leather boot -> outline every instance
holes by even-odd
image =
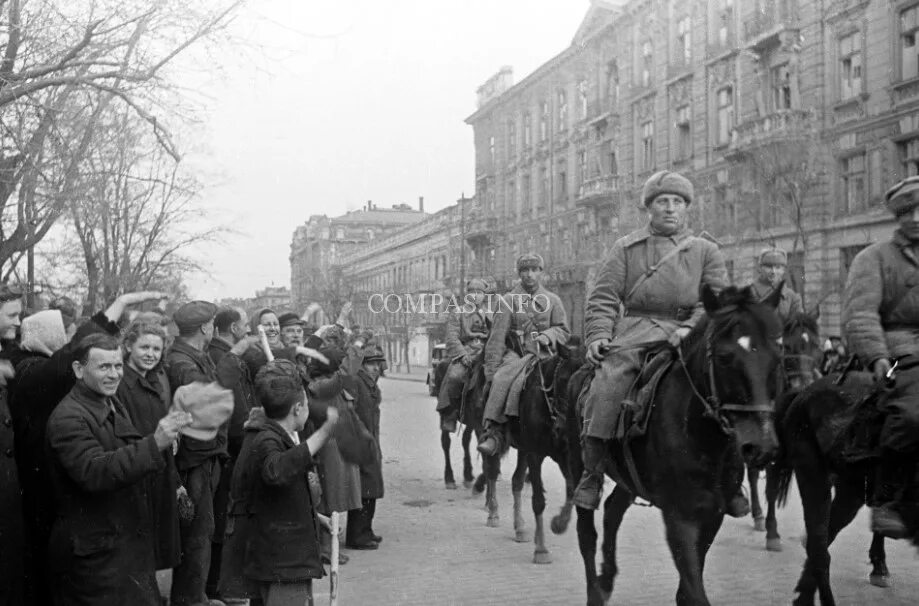
[[[477,451],[486,456],[494,456],[500,453],[503,445],[503,425],[496,422],[487,422],[484,433],[477,447]]]
[[[876,474],[876,481],[872,507],[872,531],[889,538],[896,539],[906,538],[910,534],[898,510],[898,502],[906,487],[907,481],[912,467],[905,464],[903,460],[906,456],[901,453],[885,449],[882,453]]]
[[[583,509],[595,510],[599,508],[604,483],[607,458],[607,442],[601,439],[592,437],[585,437],[582,449],[582,456],[584,463],[584,471],[573,495],[573,504]]]

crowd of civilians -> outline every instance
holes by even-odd
[[[346,304],[335,325],[310,326],[296,314],[262,309],[249,319],[245,310],[196,301],[182,305],[169,318],[160,311],[165,296],[157,292],[125,293],[104,310],[81,319],[69,298],[56,299],[48,309],[23,313],[22,292],[13,285],[0,285],[0,606],[39,605],[219,605],[245,602],[275,606],[312,603],[312,580],[323,576],[333,550],[328,515],[348,511],[345,541],[352,549],[377,549],[383,539],[372,530],[376,500],[383,496],[379,427],[381,394],[377,383],[386,368],[385,357],[370,331],[348,330],[350,304]]]

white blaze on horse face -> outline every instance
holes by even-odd
[[[738,345],[746,351],[749,352],[751,351],[751,338],[748,336],[741,336],[737,341]]]
[[[783,337],[780,336],[780,337],[776,339],[776,344],[780,347],[782,347],[784,343],[783,341]],[[806,340],[806,334],[805,336],[805,342]]]
[[[809,337],[808,333],[804,332],[803,334],[802,332],[802,340],[807,344],[809,344]]]

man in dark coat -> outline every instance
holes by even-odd
[[[801,296],[792,289],[786,282],[787,260],[787,254],[783,249],[775,248],[769,248],[761,251],[758,260],[758,273],[757,278],[751,285],[756,296],[761,300],[766,300],[772,295],[774,290],[781,284],[782,288],[778,306],[776,312],[783,325],[790,320],[803,312],[803,305]]]
[[[10,387],[10,401],[16,437],[16,455],[23,495],[26,529],[29,547],[27,566],[28,584],[35,604],[48,604],[51,599],[51,584],[48,578],[47,547],[55,512],[54,496],[45,445],[47,424],[52,412],[74,385],[73,352],[79,342],[88,335],[95,333],[119,334],[118,322],[128,307],[148,301],[163,299],[163,293],[152,291],[121,294],[107,309],[95,314],[78,328],[68,344],[50,354],[18,348],[10,353],[15,370],[15,378]]]
[[[202,440],[187,436],[182,437],[176,457],[176,465],[195,510],[193,519],[187,524],[180,527],[182,547],[182,562],[174,569],[171,602],[174,606],[189,606],[203,604],[219,604],[217,600],[210,600],[206,594],[206,586],[212,558],[212,542],[215,530],[214,502],[221,474],[222,461],[227,458],[227,443],[228,421],[221,425],[214,439]],[[225,389],[234,390],[240,378],[240,357],[251,344],[246,338],[233,346],[216,367],[205,351],[213,335],[216,306],[206,301],[194,301],[184,305],[174,313],[173,319],[179,330],[179,335],[166,355],[166,369],[173,395],[179,387],[195,383],[217,383]]]
[[[14,452],[14,436],[12,419],[8,403],[7,381],[13,377],[14,369],[9,359],[3,358],[0,362],[0,606],[18,606],[24,604],[24,570],[25,546],[24,523],[19,479]],[[20,323],[22,290],[3,283],[0,287],[0,339],[9,341],[15,338],[16,329]]]
[[[327,441],[338,418],[337,410],[330,406],[326,413],[326,422],[301,443],[299,434],[310,415],[299,372],[295,364],[287,360],[276,360],[266,364],[256,377],[256,391],[265,416],[247,425],[247,434],[234,473],[232,488],[233,509],[228,526],[226,565],[221,583],[225,588],[236,584],[236,589],[253,597],[252,603],[277,604],[295,604],[312,603],[312,579],[322,577],[316,510],[307,474],[313,463],[312,456]]]
[[[909,177],[892,187],[886,194],[887,206],[897,219],[899,226],[890,240],[876,243],[859,252],[853,260],[846,283],[842,303],[842,324],[849,347],[865,367],[872,371],[877,381],[885,381],[895,360],[900,360],[901,369],[896,372],[896,389],[884,403],[886,416],[880,438],[882,450],[872,509],[872,530],[892,538],[903,538],[909,533],[898,511],[902,503],[919,504],[919,480],[916,476],[919,453],[919,355],[919,225],[919,177]]]
[[[60,606],[91,604],[101,606],[159,606],[160,601],[156,583],[152,523],[143,483],[145,476],[163,468],[165,462],[161,451],[172,448],[181,428],[192,421],[188,413],[174,412],[163,417],[152,435],[142,436],[133,425],[122,405],[115,396],[122,374],[122,354],[118,342],[110,335],[92,334],[81,341],[74,351],[76,384],[53,412],[48,422],[47,443],[53,484],[58,506],[49,544],[54,604]]]
[[[344,378],[345,389],[352,390],[355,397],[355,409],[361,422],[373,435],[377,452],[374,460],[360,465],[361,509],[349,510],[346,534],[346,545],[366,545],[370,543],[380,544],[382,537],[374,532],[372,526],[377,500],[383,497],[384,491],[382,468],[382,455],[380,447],[380,414],[381,394],[377,382],[386,367],[386,361],[382,350],[375,346],[370,346],[365,351],[362,365],[355,376]]]

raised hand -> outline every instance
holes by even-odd
[[[160,420],[154,433],[154,438],[159,449],[164,450],[170,447],[179,436],[180,430],[192,423],[193,418],[190,413],[179,411],[174,411],[169,413]]]

